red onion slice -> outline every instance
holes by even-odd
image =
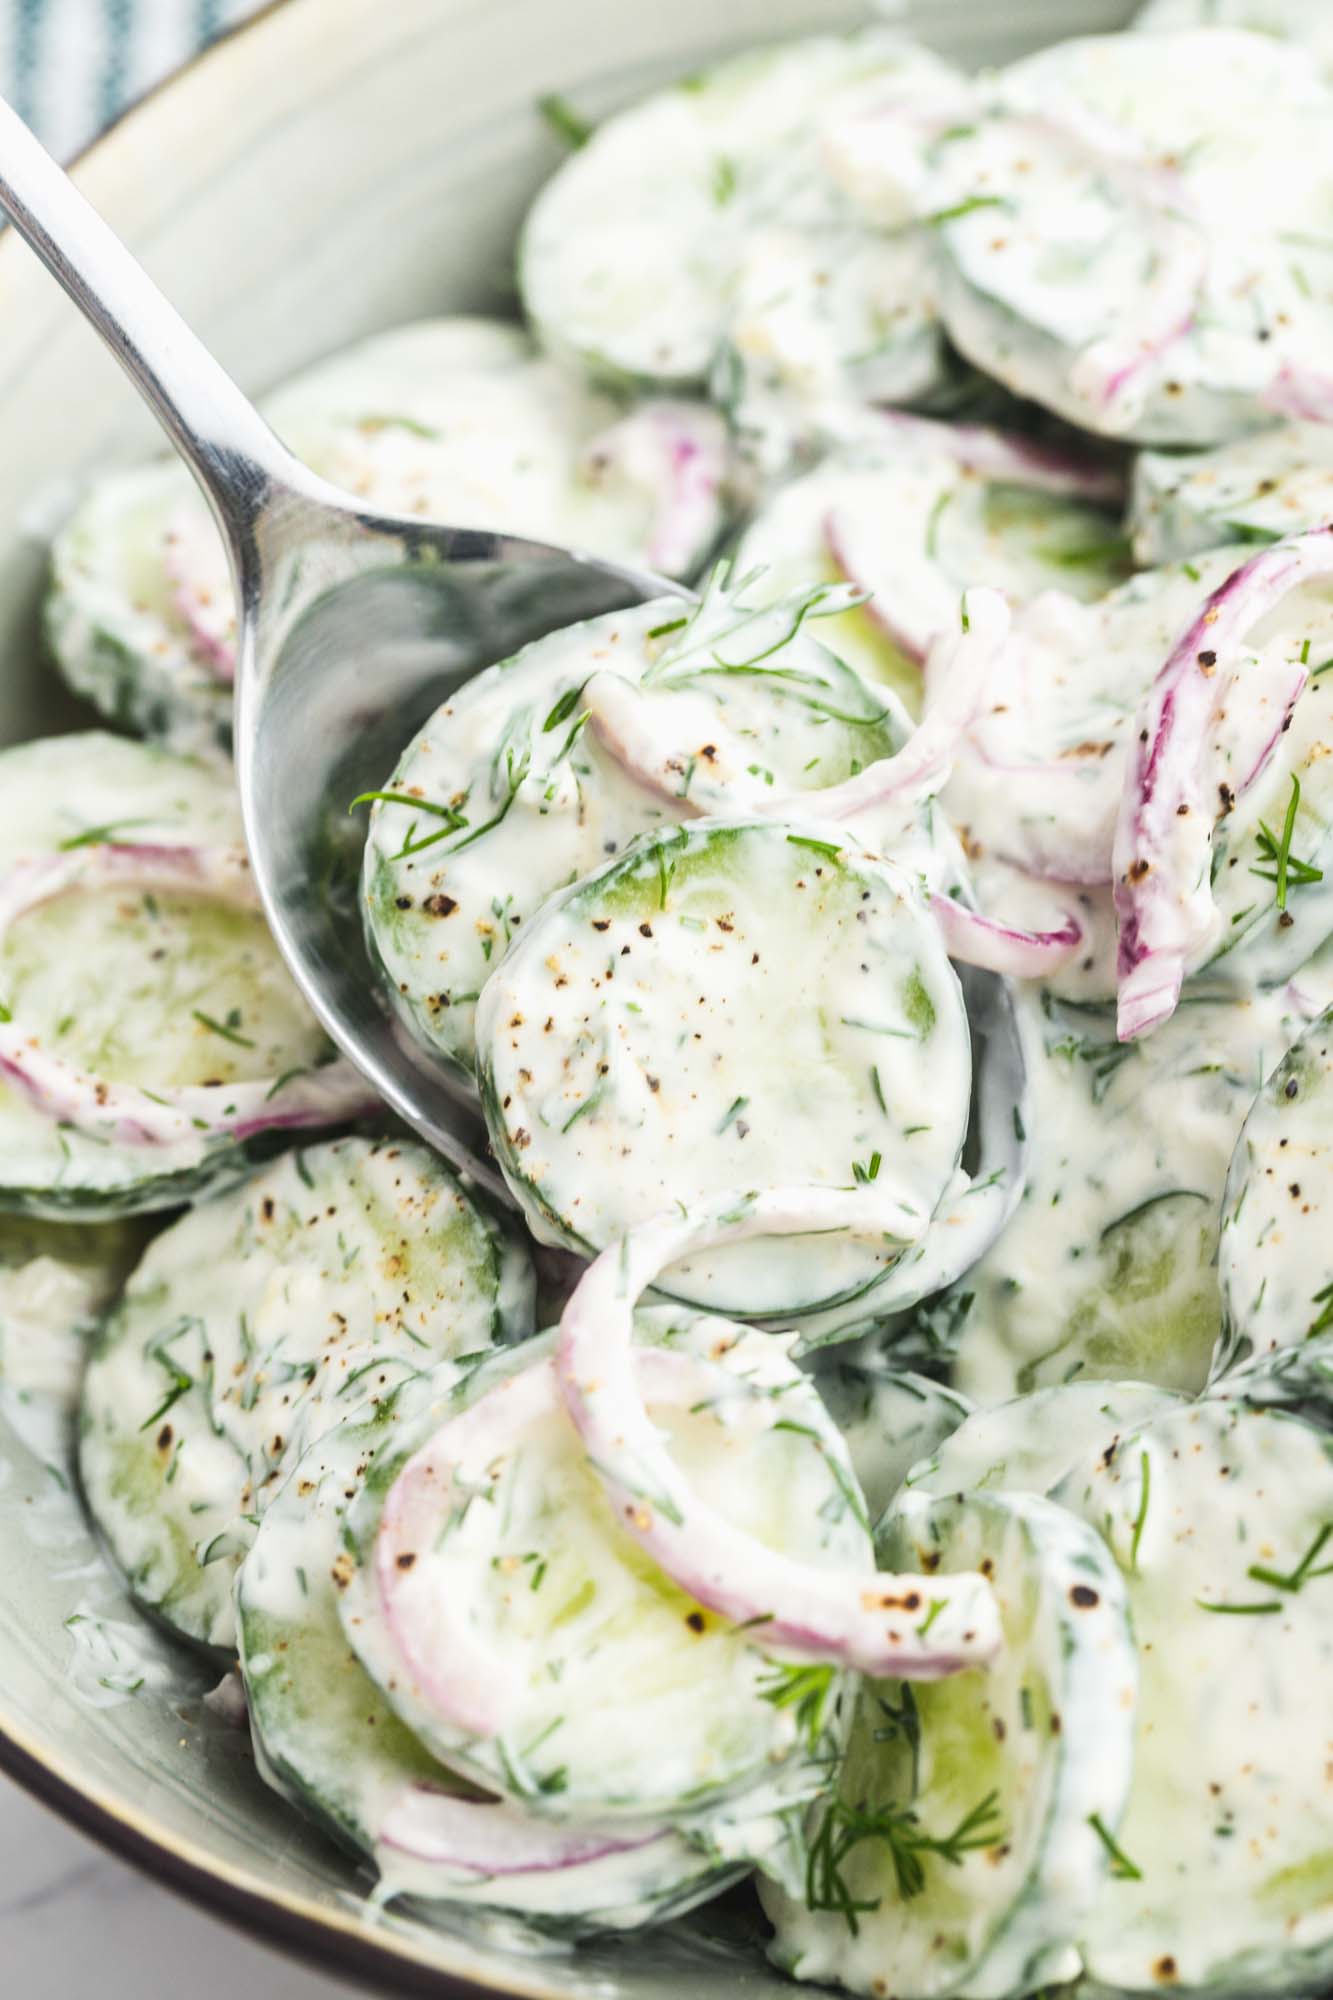
[[[424,1783],[407,1787],[388,1805],[378,1831],[378,1845],[416,1860],[481,1882],[571,1870],[647,1848],[659,1841],[675,1838],[670,1829],[662,1825],[637,1833],[541,1821],[504,1802],[459,1797]]]
[[[1005,976],[1020,978],[1043,978],[1063,968],[1078,950],[1084,937],[1081,926],[1069,915],[1059,930],[1033,933],[994,920],[969,909],[950,896],[934,892],[929,905],[940,924],[950,958]]]
[[[840,822],[893,800],[912,801],[934,795],[947,780],[959,742],[977,710],[989,677],[1009,637],[1010,615],[1004,595],[990,588],[973,588],[963,595],[960,630],[938,635],[931,644],[926,664],[926,705],[921,722],[902,748],[837,786],[760,802],[758,809],[776,817],[797,813]]]
[[[583,472],[592,479],[614,474],[653,498],[653,514],[645,555],[648,564],[672,577],[692,571],[718,535],[721,493],[730,473],[728,435],[724,420],[713,409],[668,399],[649,400],[591,440],[582,457]]]
[[[222,1136],[242,1140],[269,1129],[296,1129],[333,1123],[374,1109],[379,1101],[352,1066],[341,1059],[291,1078],[202,1085],[164,1086],[159,1090],[101,1079],[54,1054],[19,1020],[0,1021],[0,1070],[47,1116],[96,1138],[127,1146],[168,1146]],[[261,907],[243,848],[104,843],[21,861],[0,881],[0,941],[21,914],[72,890],[116,886],[190,892],[256,910]]]
[[[717,811],[774,818],[804,817],[843,821],[893,800],[911,802],[932,795],[946,782],[955,750],[980,701],[988,675],[1009,636],[1009,611],[1001,592],[982,588],[965,593],[959,631],[939,636],[932,645],[926,667],[927,707],[921,723],[899,750],[837,786],[805,792],[783,791],[753,774],[754,748],[719,723],[715,707],[705,696],[682,690],[671,694],[672,739],[664,743],[651,696],[613,672],[596,673],[585,685],[580,698],[599,742],[634,781],[671,803],[679,819]],[[676,744],[696,745],[688,755],[692,770],[688,795],[680,791],[687,760]]]
[[[845,1230],[906,1243],[921,1238],[925,1219],[879,1183],[853,1190],[805,1188],[723,1197],[695,1218],[673,1213],[637,1228],[598,1257],[581,1280],[564,1312],[556,1361],[566,1403],[619,1520],[656,1562],[689,1594],[738,1624],[753,1624],[755,1642],[786,1655],[837,1663],[875,1675],[931,1680],[983,1662],[994,1654],[1002,1640],[994,1600],[983,1577],[966,1575],[932,1578],[838,1574],[799,1563],[738,1530],[702,1502],[679,1470],[650,1418],[636,1373],[633,1322],[634,1302],[664,1268],[684,1254],[758,1235]]]
[[[1190,958],[1210,941],[1215,923],[1210,864],[1218,797],[1225,775],[1211,755],[1210,734],[1237,672],[1233,658],[1250,626],[1308,578],[1333,571],[1333,527],[1324,527],[1262,549],[1215,590],[1170,654],[1138,714],[1136,739],[1117,821],[1114,854],[1114,893],[1118,924],[1118,1035],[1124,1041],[1143,1035],[1174,1013]],[[1253,743],[1246,783],[1255,782],[1283,732],[1269,723]],[[1293,665],[1276,691],[1286,715],[1306,684],[1306,669]]]

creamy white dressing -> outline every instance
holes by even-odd
[[[1333,1467],[1326,1438],[1299,1422],[1232,1404],[1204,1403],[1158,1415],[1104,1456],[1088,1477],[1071,1476],[1056,1496],[1104,1534],[1125,1578],[1141,1666],[1135,1782],[1115,1839],[1133,1867],[1109,1879],[1082,1936],[1084,1964],[1095,1983],[1139,1992],[1170,1984],[1241,1993],[1319,1989],[1333,1959],[1333,1780],[1323,1691],[1333,1654],[1333,1594],[1327,1574],[1286,1586],[1270,1579],[1291,1577],[1333,1516]]]
[[[504,1244],[433,1156],[413,1144],[346,1140],[284,1156],[237,1191],[195,1210],[156,1239],[138,1266],[89,1366],[83,1394],[80,1470],[92,1510],[138,1596],[187,1635],[221,1647],[233,1642],[231,1584],[268,1501],[301,1451],[347,1410],[389,1393],[448,1355],[475,1351],[531,1325],[531,1289],[522,1282],[523,1252]]]
[[[1059,44],[983,81],[972,121],[960,121],[939,147],[931,199],[954,217],[943,225],[939,305],[952,339],[972,360],[1016,393],[1030,395],[1084,428],[1159,443],[1206,443],[1263,425],[1290,381],[1323,383],[1333,300],[1328,228],[1333,192],[1332,99],[1302,51],[1237,29],[1108,35]]]
[[[723,756],[732,778],[759,791],[805,791],[831,786],[893,750],[908,730],[897,701],[830,655],[791,610],[761,621],[723,591],[710,624],[710,643],[694,644],[688,603],[669,598],[555,633],[468,683],[428,721],[405,753],[372,811],[362,879],[370,937],[400,1010],[434,1047],[471,1073],[477,996],[547,896],[589,874],[646,832],[693,818]],[[628,770],[614,731],[604,732],[582,691],[596,675],[606,676],[653,753],[654,784]],[[728,619],[737,630],[722,642]]]
[[[1230,26],[1291,41],[1312,54],[1325,76],[1333,77],[1333,21],[1323,0],[1148,0],[1133,22],[1136,29],[1144,32],[1208,26]]]
[[[733,1853],[743,1822],[816,1795],[822,1781],[821,1756],[837,1748],[838,1683],[830,1681],[817,1718],[781,1697],[792,1677],[750,1638],[670,1584],[613,1518],[564,1413],[551,1371],[552,1338],[478,1367],[447,1408],[442,1402],[392,1443],[350,1513],[346,1543],[356,1567],[339,1576],[342,1626],[358,1656],[417,1738],[467,1777],[543,1818],[705,1826],[719,1808],[730,1823]],[[640,1316],[640,1340],[705,1363],[693,1404],[653,1405],[674,1457],[711,1504],[742,1530],[821,1568],[870,1572],[871,1548],[863,1505],[830,1420],[777,1341],[728,1323],[658,1310]],[[416,1454],[447,1454],[448,1425],[470,1410],[496,1411],[506,1426],[488,1453],[484,1485],[463,1502],[445,1493],[393,1562],[403,1573],[392,1602],[378,1568],[399,1544],[396,1528],[381,1511],[401,1466]],[[505,1709],[491,1735],[467,1729],[438,1702],[425,1672],[450,1656],[441,1616],[494,1656]]]
[[[629,1224],[734,1189],[798,1182],[837,1187],[878,1180],[907,1198],[924,1227],[955,1172],[967,1126],[971,1062],[962,998],[938,932],[910,878],[856,850],[837,829],[819,824],[706,823],[636,852],[542,911],[485,989],[478,1021],[485,1105],[503,1169],[540,1238],[602,1248]],[[746,1318],[812,1310],[867,1291],[893,1266],[901,1246],[837,1233],[816,1244],[780,1237],[690,1255],[663,1279],[672,1293]]]
[[[1301,1343],[1333,1323],[1333,1238],[1328,1225],[1333,1192],[1333,1146],[1330,1142],[1329,1085],[1333,1075],[1333,1042],[1327,1013],[1307,1029],[1258,1094],[1239,1138],[1226,1184],[1219,1251],[1220,1277],[1228,1338],[1221,1359],[1227,1362]]]
[[[1075,1940],[1108,1872],[1108,1852],[1091,1821],[1114,1827],[1129,1789],[1137,1665],[1120,1578],[1096,1534],[1045,1499],[1005,1495],[934,1499],[908,1492],[891,1510],[879,1541],[889,1561],[937,1573],[982,1566],[996,1588],[1005,1628],[1006,1649],[989,1671],[911,1690],[891,1683],[865,1683],[837,1796],[844,1809],[882,1809],[888,1801],[915,1813],[936,1839],[961,1825],[975,1830],[948,1862],[926,1850],[915,1895],[905,1895],[892,1842],[871,1836],[845,1846],[841,1882],[857,1905],[855,1930],[837,1905],[810,1908],[765,1886],[760,1895],[777,1932],[771,1951],[779,1964],[805,1980],[836,1980],[854,1993],[1001,1996],[1077,1975]]]
[[[1135,459],[1128,517],[1135,561],[1149,565],[1173,562],[1226,543],[1262,543],[1318,525],[1333,516],[1333,429],[1314,422],[1281,426],[1203,452],[1140,452]]]
[[[766,469],[779,469],[794,449],[836,429],[859,404],[919,397],[947,380],[948,365],[932,303],[929,244],[911,228],[907,204],[895,204],[907,233],[883,234],[884,199],[871,229],[857,194],[858,174],[838,143],[850,120],[902,99],[952,105],[961,90],[958,74],[920,48],[878,28],[841,38],[819,37],[749,52],[658,94],[603,125],[548,184],[529,213],[520,253],[524,304],[547,344],[601,378],[694,386],[712,375],[714,394],[733,410],[750,451]]]
[[[60,896],[19,917],[0,944],[0,1001],[40,1048],[103,1080],[155,1087],[279,1076],[325,1060],[329,1046],[293,987],[259,915],[226,907],[212,897],[82,888],[76,883]],[[5,812],[0,831],[0,873],[64,849],[76,856],[101,842],[243,850],[239,806],[221,772],[169,753],[97,732],[22,744],[0,757]],[[152,1145],[109,1144],[107,1135],[63,1122],[33,1101],[18,1080],[0,1082],[0,1179],[7,1205],[40,1214],[89,1216],[169,1206],[193,1189],[245,1171],[244,1152],[204,1130]]]

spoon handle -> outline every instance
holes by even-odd
[[[9,105],[0,98],[0,206],[122,365],[199,481],[237,558],[248,549],[255,523],[275,487],[302,489],[308,476],[110,228]]]

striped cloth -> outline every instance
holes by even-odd
[[[0,91],[31,125],[60,160],[68,160],[135,100],[233,24],[256,11],[263,0],[0,0]]]

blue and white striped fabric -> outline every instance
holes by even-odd
[[[61,160],[68,160],[135,100],[235,22],[256,11],[263,0],[0,0],[0,90]]]

